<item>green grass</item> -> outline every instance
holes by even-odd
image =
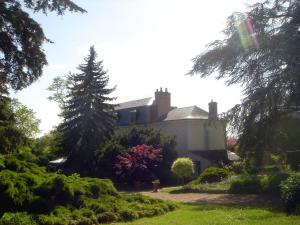
[[[285,213],[264,208],[257,208],[230,206],[211,205],[189,204],[180,204],[180,206],[177,210],[168,213],[162,216],[157,217],[140,219],[132,222],[126,223],[112,223],[115,225],[203,225],[249,225],[296,225],[300,224],[300,217],[296,216],[286,216]]]
[[[159,190],[160,192],[171,193],[175,192],[179,190],[181,190],[182,186],[175,186],[173,187],[166,187]]]
[[[179,193],[226,193],[229,191],[230,185],[230,181],[231,180],[227,179],[220,182],[210,183],[191,184],[183,185],[185,186],[169,187],[161,189],[162,192],[166,192],[174,194]]]

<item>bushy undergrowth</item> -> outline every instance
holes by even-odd
[[[300,174],[298,173],[292,175],[284,181],[281,184],[281,198],[283,202],[285,210],[289,213],[300,214]]]
[[[280,192],[280,184],[283,182],[290,176],[289,173],[283,172],[272,173],[274,174],[264,175],[255,175],[245,174],[234,177],[231,179],[231,183],[230,187],[229,192],[233,193],[254,194],[263,193],[265,194],[279,196]]]
[[[225,168],[212,167],[208,167],[210,168],[205,169],[197,178],[190,183],[191,184],[192,184],[209,183],[219,182],[228,177],[232,174],[232,172]]]
[[[220,182],[210,183],[200,183],[195,185],[191,184],[188,184],[181,187],[181,188],[170,191],[170,193],[212,193],[227,193],[230,187],[230,181],[229,179],[225,179]]]
[[[257,194],[262,192],[264,184],[264,182],[266,178],[255,175],[251,175],[245,174],[243,175],[238,176],[234,179],[232,179],[230,187],[229,192],[233,193],[246,194]]]
[[[0,158],[0,212],[2,216],[0,220],[0,225],[24,225],[31,224],[54,225],[87,225],[108,222],[133,220],[141,217],[159,215],[174,209],[175,204],[138,195],[127,195],[118,193],[110,180],[93,178],[82,178],[75,174],[68,176],[60,174],[46,173],[44,168],[36,166],[35,164],[21,161],[13,157]]]
[[[229,174],[234,174],[228,170],[224,176],[222,170],[213,168],[211,172],[206,173],[205,171],[196,179],[185,185],[171,192],[174,193],[223,193],[227,192],[239,194],[266,194],[270,195],[279,196],[280,194],[280,184],[287,179],[291,174],[287,172],[278,172],[261,175],[257,175],[245,173],[243,174],[230,176]],[[217,182],[200,182],[204,180],[217,180]],[[216,171],[220,171],[221,176],[216,176],[220,173],[213,173]],[[210,168],[206,170],[211,170]],[[226,178],[221,178],[225,176]]]

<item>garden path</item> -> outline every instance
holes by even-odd
[[[251,194],[252,195],[240,194],[221,194],[199,193],[188,193],[172,194],[164,192],[156,192],[144,191],[139,193],[144,195],[165,200],[170,200],[178,202],[191,203],[214,204],[231,205],[235,205],[258,206],[270,206],[274,207],[276,205],[280,205],[280,199],[268,196],[257,195]]]

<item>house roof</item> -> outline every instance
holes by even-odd
[[[118,110],[130,108],[134,108],[138,107],[151,105],[153,101],[153,98],[151,97],[147,97],[149,98],[145,98],[137,100],[130,101],[118,104],[115,108],[115,110]]]
[[[196,106],[189,106],[191,107],[176,108],[170,111],[163,119],[163,121],[173,120],[186,119],[208,119],[208,112]]]
[[[226,150],[199,150],[197,151],[189,151],[189,154],[193,156],[199,156],[204,158],[208,160],[213,162],[222,161],[227,161],[228,159],[228,154]]]

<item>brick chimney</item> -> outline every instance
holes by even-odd
[[[208,103],[209,107],[209,119],[217,119],[218,112],[217,107],[217,102],[214,102],[212,99],[211,102]]]
[[[171,111],[171,95],[168,91],[166,87],[164,92],[162,88],[161,87],[159,91],[158,88],[155,93],[155,99],[153,104],[154,108],[154,117],[157,118],[158,118],[166,114],[170,111]]]

